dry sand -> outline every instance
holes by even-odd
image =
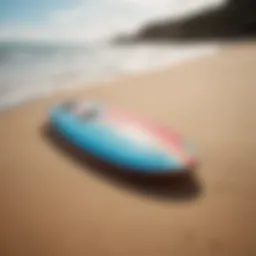
[[[227,46],[218,54],[162,71],[131,78],[123,78],[109,86],[64,93],[0,113],[0,201],[1,205],[0,222],[0,255],[23,255],[27,256],[66,255],[78,256],[82,255],[141,256],[201,255],[250,256],[256,255],[256,205],[255,201],[256,187],[256,45],[252,43]],[[47,110],[55,100],[74,96],[80,96],[86,99],[98,99],[114,105],[122,106],[165,123],[179,130],[197,146],[201,164],[197,171],[202,188],[201,193],[191,197],[179,199],[172,195],[149,192],[142,187],[138,189],[112,180],[105,175],[99,175],[91,168],[76,161],[51,144],[42,132],[42,127],[47,118]]]

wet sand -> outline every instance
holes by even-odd
[[[247,256],[256,255],[255,239],[256,235],[256,205],[255,201],[256,191],[256,104],[255,100],[256,90],[256,45],[252,43],[226,46],[216,55],[148,74],[120,79],[110,85],[64,92],[0,113],[0,202],[1,206],[0,221],[0,255],[62,255],[112,255],[138,256],[203,255]],[[198,190],[189,189],[179,193],[183,188],[176,188],[175,194],[169,185],[134,184],[112,176],[107,170],[98,171],[95,166],[71,156],[70,152],[65,151],[46,134],[44,129],[49,107],[57,100],[74,97],[100,100],[110,104],[126,108],[175,128],[196,145],[201,165],[196,169]]]

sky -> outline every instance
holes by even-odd
[[[175,18],[201,11],[201,10],[219,6],[225,2],[225,0],[39,0],[0,0],[0,40],[40,40],[83,41],[100,40],[107,37],[107,38],[119,33],[132,32],[146,22],[165,17]]]

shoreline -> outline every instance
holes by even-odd
[[[121,67],[124,67],[124,70],[121,68],[115,72],[104,73],[104,70],[100,70],[97,78],[89,78],[84,77],[84,82],[79,81],[79,74],[69,81],[69,79],[65,72],[58,75],[58,79],[50,85],[49,84],[53,78],[47,76],[50,74],[45,73],[46,80],[45,83],[40,83],[40,77],[37,77],[39,84],[35,83],[35,85],[29,89],[21,85],[21,87],[17,87],[17,82],[13,79],[14,86],[14,90],[2,95],[0,102],[0,111],[4,111],[10,108],[15,108],[27,103],[49,97],[59,91],[69,92],[71,90],[76,90],[80,88],[99,86],[103,86],[110,83],[114,83],[122,78],[126,79],[127,77],[142,76],[152,72],[162,71],[180,64],[193,61],[214,54],[219,51],[219,45],[211,44],[195,45],[191,44],[185,47],[184,50],[178,48],[176,57],[175,55],[175,46],[170,45],[163,46],[157,44],[150,47],[155,47],[151,49],[143,48],[147,46],[143,44],[144,45],[135,45],[129,50],[133,49],[131,53],[133,55],[135,51],[140,49],[148,51],[149,58],[148,63],[136,66],[134,56],[129,60],[129,55],[126,64],[121,57],[120,61],[119,59]],[[163,53],[159,52],[161,58],[155,62],[157,63],[153,65],[152,58],[153,54],[156,49],[164,51],[167,55],[169,51],[170,56],[163,62]],[[124,46],[123,51],[123,55],[127,49]],[[109,60],[112,61],[115,66],[116,60]],[[143,53],[142,59],[146,58]],[[197,47],[191,51],[192,47]],[[27,85],[30,85],[29,79]],[[137,52],[141,54],[141,51]],[[126,69],[125,65],[128,65]],[[51,67],[51,62],[49,64]]]
[[[132,73],[116,75],[112,77],[99,78],[98,81],[79,84],[62,88],[60,88],[50,92],[44,93],[38,96],[23,101],[19,103],[13,105],[0,108],[0,115],[5,113],[27,105],[36,103],[37,101],[46,100],[52,97],[58,97],[58,95],[63,95],[71,93],[71,95],[75,94],[80,91],[94,90],[94,88],[98,88],[107,86],[111,86],[116,84],[121,83],[126,80],[146,77],[149,75],[156,75],[164,73],[177,68],[193,64],[195,64],[202,59],[203,61],[209,59],[212,55],[221,54],[226,49],[230,49],[237,48],[245,46],[249,47],[255,43],[252,41],[240,41],[236,42],[231,42],[221,43],[215,46],[213,50],[210,52],[200,54],[194,57],[188,57],[183,60],[182,59],[174,61],[173,63],[156,68]]]

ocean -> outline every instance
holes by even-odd
[[[155,69],[160,69],[166,66],[178,63],[216,52],[218,48],[216,45],[182,45],[178,44],[162,45],[142,44],[121,46],[108,43],[69,43],[23,42],[0,42],[0,109],[4,109],[16,106],[24,102],[48,95],[57,90],[68,88],[75,88],[79,86],[91,86],[101,81],[108,81],[122,75],[140,73]]]

